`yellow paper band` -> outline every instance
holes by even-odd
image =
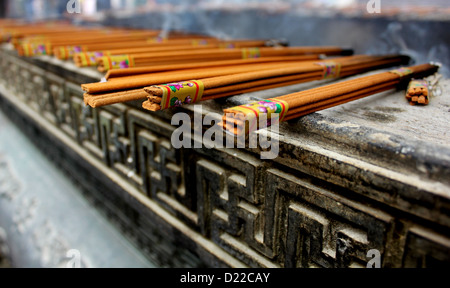
[[[12,37],[13,36],[9,33],[3,33],[2,38],[4,43],[5,42],[10,42]]]
[[[60,47],[56,50],[58,50],[58,55],[59,59],[60,59],[64,60],[69,58],[68,56],[69,52],[68,51],[68,47]]]
[[[25,43],[27,44],[23,44],[22,47],[24,52],[24,56],[30,57],[34,56],[47,55],[47,45],[42,43]]]
[[[289,104],[285,101],[276,99],[275,97],[270,99],[264,100],[243,105],[231,108],[228,110],[233,110],[241,113],[245,115],[246,124],[245,131],[247,134],[258,129],[265,128],[283,121],[287,114],[289,109]],[[267,122],[265,123],[260,123],[260,115],[265,114]],[[272,114],[278,114],[278,118],[272,119]]]
[[[51,43],[49,42],[45,44],[45,47],[46,55],[52,55],[53,53],[53,47]]]
[[[154,86],[159,88],[163,90],[163,95],[161,103],[161,109],[167,109],[171,107],[176,107],[180,106],[184,104],[192,104],[201,101],[203,94],[204,90],[204,86],[202,81],[193,80],[189,81]]]
[[[31,44],[22,44],[23,54],[23,55],[28,57],[32,55],[32,51],[33,51]]]
[[[227,42],[223,43],[220,43],[219,46],[220,49],[232,49],[236,48],[235,44],[231,42]]]
[[[103,62],[105,70],[116,69],[123,69],[130,68],[135,66],[134,59],[132,56],[126,55],[118,55],[116,56],[107,56],[101,57],[101,61]]]
[[[110,53],[108,52],[86,52],[82,53],[77,53],[81,60],[81,66],[83,67],[92,66],[96,66],[97,64],[97,58],[100,58],[104,56],[110,56]]]
[[[79,46],[68,46],[64,47],[60,47],[58,50],[59,50],[59,59],[63,60],[67,60],[71,58],[76,53],[80,53],[85,51],[86,50],[85,47]]]
[[[322,79],[328,79],[339,78],[340,76],[341,69],[341,65],[342,64],[331,61],[328,61],[324,62],[319,62],[315,64],[319,65],[323,67],[323,72]]]
[[[408,68],[401,68],[397,69],[389,71],[391,73],[393,73],[399,75],[401,77],[403,77],[411,74],[414,72],[410,69]]]
[[[203,39],[193,39],[192,41],[192,45],[195,46],[204,46],[209,44],[208,41],[209,40]]]
[[[260,49],[258,48],[243,48],[242,51],[242,57],[243,59],[258,58],[261,56]]]
[[[150,43],[165,43],[169,40],[168,39],[167,37],[155,37],[148,39],[147,42]]]
[[[408,90],[415,88],[423,88],[428,90],[429,89],[429,85],[427,81],[419,79],[420,80],[414,80],[410,81],[410,82],[407,89]]]

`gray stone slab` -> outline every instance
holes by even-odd
[[[79,251],[80,267],[95,268],[154,268],[159,266],[143,256],[141,252],[126,238],[90,203],[82,195],[81,188],[77,186],[59,169],[44,156],[33,144],[29,139],[0,112],[0,171],[0,227],[1,233],[0,244],[3,248],[3,256],[7,257],[14,268],[55,268],[76,267],[75,260]]]
[[[2,108],[29,135],[36,139],[36,144],[59,163],[78,181],[82,181],[120,223],[123,229],[134,235],[146,250],[157,246],[152,243],[166,244],[155,251],[163,263],[174,266],[187,264],[181,258],[189,259],[188,265],[199,265],[195,257],[212,267],[365,267],[368,262],[368,252],[376,249],[382,257],[381,267],[419,267],[446,266],[450,261],[450,155],[445,135],[441,135],[448,117],[440,105],[447,103],[447,79],[443,79],[444,93],[421,110],[430,109],[441,119],[435,123],[425,123],[420,132],[435,137],[412,137],[411,125],[401,126],[399,122],[410,123],[419,107],[410,108],[399,91],[381,94],[281,124],[278,132],[262,129],[257,134],[279,138],[280,150],[278,157],[272,160],[260,160],[261,149],[216,148],[176,149],[169,144],[174,128],[169,122],[174,113],[185,112],[193,116],[194,105],[153,113],[143,110],[139,101],[93,109],[84,106],[79,85],[89,78],[42,58],[33,60],[20,58],[10,54],[1,54],[2,76],[0,87]],[[329,81],[297,85],[203,102],[203,113],[213,112],[220,118],[222,109],[254,100],[281,95],[333,82]],[[397,110],[395,105],[407,105],[404,111]],[[184,247],[196,255],[182,254]],[[350,108],[355,114],[345,113]]]

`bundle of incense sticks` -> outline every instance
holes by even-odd
[[[344,57],[319,62],[315,61],[310,61],[299,64],[294,64],[286,63],[280,67],[272,66],[254,71],[235,73],[218,77],[211,77],[199,80],[191,80],[184,83],[177,83],[148,87],[144,89],[148,94],[148,99],[143,105],[144,108],[151,111],[157,111],[184,104],[189,104],[205,100],[215,99],[232,95],[263,90],[317,80],[335,78],[349,76],[379,68],[397,66],[407,63],[409,58],[401,55],[383,56],[379,56],[357,55],[359,56]],[[194,92],[190,86],[192,84],[200,86],[200,91],[195,99],[192,99],[192,94],[197,94],[197,91]]]
[[[415,104],[424,105],[428,105],[429,103],[429,99],[431,96],[431,91],[430,86],[427,80],[423,79],[413,79],[409,84],[407,89],[406,92],[406,98],[411,105],[417,105]]]
[[[209,66],[205,63],[197,62],[187,64],[176,64],[162,65],[150,67],[143,67],[148,74],[140,74],[130,78],[121,77],[116,79],[109,79],[115,81],[110,81],[102,83],[97,83],[83,84],[82,87],[84,91],[94,94],[112,91],[124,90],[132,88],[138,88],[161,83],[168,80],[166,78],[160,82],[155,82],[156,80],[161,81],[154,78],[155,74],[151,72],[162,71],[177,71],[173,69],[185,70],[189,68],[205,68]],[[306,60],[317,59],[319,55],[310,54],[312,55],[288,56],[269,57],[250,59],[228,60],[219,60],[208,62],[212,68],[221,68],[221,66],[225,66],[230,69],[234,66],[246,66],[241,69],[250,69],[250,71],[260,66],[249,65],[252,64],[272,63],[274,65],[281,65],[285,62],[305,61]],[[240,71],[229,70],[220,72],[220,69],[214,69],[214,73],[209,69],[201,69],[202,77],[211,77],[223,75],[227,73],[237,73]],[[171,77],[169,81],[182,81],[181,77],[186,77],[186,75],[180,76],[176,75],[175,77]],[[186,65],[184,68],[179,65]]]
[[[279,69],[287,66],[292,67],[301,67],[304,63],[313,59],[318,59],[318,55],[308,55],[304,56],[269,57],[256,59],[226,60],[212,62],[206,70],[204,64],[196,63],[187,68],[176,70],[169,70],[180,68],[180,64],[155,67],[155,71],[163,71],[156,73],[144,74],[110,79],[106,82],[85,84],[82,85],[82,89],[87,92],[84,96],[86,104],[96,107],[134,100],[145,99],[145,94],[138,90],[147,86],[176,81],[184,81],[193,77],[199,79],[229,75],[241,73],[273,69]],[[126,98],[123,97],[124,92],[130,92],[129,89],[133,93],[128,93]]]
[[[256,71],[276,67],[282,67],[288,63],[292,65],[299,65],[307,59],[317,59],[317,55],[309,55],[305,56],[297,56],[271,57],[255,59],[227,60],[217,61],[206,69],[205,66],[194,66],[201,64],[197,63],[191,67],[180,67],[180,64],[174,65],[165,65],[154,67],[157,73],[153,73],[109,79],[108,82],[93,83],[81,85],[83,90],[87,92],[84,96],[86,104],[97,107],[122,102],[141,99],[145,99],[147,95],[143,89],[146,86],[185,80],[193,76],[204,78],[233,74],[245,71]],[[122,98],[121,94],[128,94],[126,98]],[[121,101],[116,103],[117,99]]]
[[[339,47],[258,47],[254,48],[240,48],[222,49],[218,48],[212,49],[206,49],[195,51],[174,51],[153,53],[135,54],[115,56],[106,56],[98,58],[98,71],[105,72],[113,68],[122,68],[139,67],[163,64],[170,64],[215,61],[218,59],[225,59],[229,60],[281,56],[295,56],[313,54],[340,55],[349,53],[348,49],[343,49]]]
[[[155,85],[161,83],[168,83],[176,81],[187,81],[187,79],[201,79],[205,88],[202,96],[202,100],[212,99],[300,83],[343,76],[352,75],[373,69],[404,64],[409,61],[409,57],[393,55],[381,57],[361,55],[337,58],[332,61],[290,61],[285,58],[272,63],[256,62],[260,59],[240,60],[247,61],[253,60],[255,62],[237,65],[229,63],[218,63],[206,70],[203,67],[142,75],[114,78],[105,83],[96,83],[81,85],[86,92],[84,96],[86,104],[95,107],[148,98],[144,105],[146,109],[155,111],[169,107],[161,108],[161,103],[165,103],[163,93],[164,89],[160,87],[148,87],[142,92],[143,86]]]
[[[83,45],[103,43],[108,43],[123,42],[135,40],[144,40],[158,35],[159,31],[106,31],[99,30],[95,31],[89,31],[89,34],[84,31],[78,33],[74,32],[69,34],[47,36],[42,38],[41,37],[28,39],[24,39],[17,49],[20,56],[52,55],[55,47],[60,47],[75,46],[80,47]],[[70,37],[66,36],[70,35]]]
[[[206,68],[221,67],[237,65],[249,65],[257,63],[283,62],[317,60],[321,58],[321,55],[313,54],[312,55],[290,56],[267,57],[259,58],[228,60],[222,60],[207,62],[196,62],[184,64],[158,65],[139,67],[124,69],[110,69],[105,75],[106,80],[115,78],[119,78],[127,76],[134,76],[146,74],[149,74],[157,72],[170,71],[174,71],[186,69],[199,68]]]
[[[81,45],[57,46],[53,48],[53,53],[58,59],[65,60],[75,57],[82,57],[94,55],[115,55],[150,52],[155,52],[151,49],[166,47],[180,47],[184,46],[199,47],[211,45],[211,48],[219,45],[213,45],[221,40],[202,35],[171,33],[166,36],[169,38],[154,37],[147,39],[132,41],[111,42],[101,43],[93,43]],[[257,45],[262,41],[252,41]],[[145,48],[149,48],[150,50],[146,52]],[[96,61],[92,61],[94,65],[96,65]]]
[[[82,31],[87,29],[71,25],[65,22],[58,21],[52,22],[33,23],[33,24],[17,20],[18,21],[10,21],[2,25],[0,33],[2,37],[1,39],[5,41],[12,41],[13,44],[16,44],[22,39],[29,36],[38,35],[44,36],[49,35],[53,35],[59,33],[70,33],[76,31]]]
[[[408,85],[405,96],[408,101],[410,105],[417,105],[415,104],[424,105],[428,105],[431,98],[436,94],[440,94],[441,91],[438,87],[438,83],[442,77],[440,73],[433,76],[435,77],[430,77],[426,79],[412,79]],[[442,64],[435,64],[440,66]]]
[[[23,43],[32,43],[47,40],[63,40],[67,41],[72,38],[68,35],[75,37],[73,39],[81,37],[91,38],[98,35],[102,36],[111,35],[122,33],[123,34],[129,32],[148,32],[151,30],[131,30],[116,28],[104,28],[82,27],[67,25],[60,25],[56,26],[50,24],[45,26],[39,25],[37,27],[31,26],[33,27],[26,26],[9,30],[11,34],[11,43],[17,48]]]
[[[162,52],[177,51],[196,50],[218,48],[228,48],[261,47],[266,47],[278,42],[273,40],[269,41],[265,40],[246,40],[224,41],[217,39],[201,39],[192,38],[188,39],[178,39],[170,40],[158,43],[150,43],[144,44],[137,42],[136,46],[130,45],[115,49],[111,47],[105,47],[109,45],[107,44],[101,49],[108,49],[106,50],[93,50],[95,46],[82,46],[80,49],[85,52],[74,53],[73,59],[77,67],[96,66],[98,58],[105,56],[110,57],[116,55],[143,54],[148,55],[148,53]],[[54,52],[56,57],[60,59],[64,59],[66,55],[70,55],[70,53],[65,51],[73,51],[76,47],[60,48]],[[95,48],[97,48],[101,45],[96,45]]]
[[[264,128],[280,121],[287,121],[293,119],[318,111],[346,103],[355,100],[389,90],[394,89],[406,83],[412,78],[421,78],[429,76],[437,72],[440,66],[429,64],[422,64],[393,70],[355,79],[329,85],[261,101],[235,107],[224,110],[223,121],[218,125],[228,132],[237,135],[247,134],[258,129]],[[275,120],[271,117],[272,113],[276,115]]]

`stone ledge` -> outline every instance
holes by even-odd
[[[423,257],[433,259],[433,263],[447,263],[450,249],[449,192],[448,185],[448,149],[432,143],[405,140],[402,135],[362,126],[356,123],[318,113],[281,125],[280,157],[272,161],[260,161],[258,149],[172,149],[169,138],[174,128],[170,124],[171,115],[177,111],[192,113],[193,106],[152,114],[141,109],[138,103],[122,104],[96,109],[84,107],[78,81],[90,76],[67,70],[59,64],[41,60],[20,59],[13,55],[0,52],[2,101],[13,118],[18,115],[19,121],[33,137],[45,136],[47,145],[36,144],[51,154],[48,142],[58,146],[58,135],[64,139],[55,160],[63,163],[66,170],[80,182],[87,176],[79,171],[90,171],[93,164],[98,173],[89,177],[91,191],[114,203],[109,213],[119,215],[125,229],[141,231],[140,240],[150,237],[159,230],[168,241],[188,248],[209,266],[292,267],[346,267],[365,266],[367,250],[377,249],[383,254],[383,267],[403,267],[417,265]],[[204,110],[219,113],[222,105],[234,105],[236,97],[205,103]],[[174,256],[162,248],[160,258]],[[426,248],[417,252],[417,244],[427,242]],[[261,94],[239,96],[240,101]],[[150,223],[156,223],[156,229],[147,230]],[[34,117],[21,117],[25,110]]]

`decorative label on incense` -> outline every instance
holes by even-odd
[[[148,39],[148,41],[146,42],[151,43],[164,43],[168,41],[168,38],[167,37],[163,37],[157,36],[159,37],[156,37]]]
[[[4,42],[10,42],[12,37],[13,36],[9,33],[4,33],[2,36],[3,43]]]
[[[85,52],[83,53],[78,53],[79,57],[81,61],[81,65],[82,67],[91,66],[96,66],[97,64],[97,58],[100,58],[104,56],[110,56],[110,54],[109,52],[103,53],[105,52]]]
[[[201,101],[203,95],[204,89],[203,82],[194,80],[193,81],[189,81],[177,83],[173,83],[162,85],[153,86],[159,88],[163,90],[163,95],[161,103],[161,110],[166,109],[172,107],[178,107],[184,104],[192,104]]]
[[[219,44],[219,48],[224,49],[232,49],[236,48],[235,44],[231,42],[227,42],[229,43],[221,43]]]
[[[116,55],[118,56],[113,56],[107,57],[109,56],[101,57],[105,70],[116,69],[121,69],[130,68],[135,66],[134,59],[132,56],[126,55]]]
[[[247,134],[258,129],[266,128],[272,125],[283,121],[289,109],[289,104],[285,101],[273,98],[238,106],[226,110],[231,110],[239,112],[245,115],[246,124],[245,125],[245,130]],[[265,123],[259,123],[262,114],[266,114]],[[278,117],[272,117],[272,114],[278,114]],[[243,134],[244,130],[241,131]]]
[[[33,43],[26,43],[28,44],[23,44],[22,47],[24,52],[24,56],[29,56],[27,57],[34,56],[48,55],[47,51],[50,51],[50,45],[48,45],[40,43],[41,44]]]
[[[192,46],[205,46],[209,44],[208,41],[209,40],[203,39],[196,39],[192,40]]]
[[[335,62],[330,61],[326,62],[319,62],[315,64],[319,65],[323,67],[323,74],[322,78],[324,79],[328,79],[339,78],[340,76],[341,68],[341,64]]]
[[[408,100],[411,105],[421,104],[422,105],[428,105],[429,103],[429,99],[432,95],[431,94],[431,89],[429,89],[429,86],[428,81],[424,80],[411,80],[407,88],[406,95],[405,95],[407,100]]]
[[[243,48],[242,51],[242,58],[245,59],[256,58],[260,58],[261,55],[260,50],[259,48]]]
[[[84,51],[85,49],[81,46],[66,46],[68,47],[63,47],[59,48],[60,58],[61,59],[66,60],[73,56],[75,53],[79,53]]]
[[[398,69],[397,69],[389,71],[389,72],[399,75],[401,77],[403,77],[413,73],[413,71],[411,69],[407,68],[400,68]]]

